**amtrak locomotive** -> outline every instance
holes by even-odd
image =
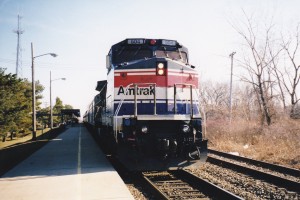
[[[198,74],[194,66],[189,64],[188,49],[174,40],[154,39],[139,39],[127,39],[112,46],[107,56],[107,80],[98,81],[96,89],[99,93],[93,100],[84,116],[84,123],[91,129],[97,139],[101,141],[106,152],[115,155],[124,165],[133,170],[162,170],[197,165],[205,161],[207,156],[207,141],[202,131],[202,121],[198,90]]]

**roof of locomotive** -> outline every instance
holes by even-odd
[[[185,52],[188,53],[188,49],[184,46],[179,43],[175,40],[163,39],[155,39],[137,38],[128,38],[124,40],[115,44],[110,48],[113,50],[118,48],[121,46],[129,45],[128,46],[132,45],[132,46],[136,45],[143,46],[147,46],[156,48],[165,47],[166,49],[170,48],[174,48],[180,49]]]

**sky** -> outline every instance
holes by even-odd
[[[50,70],[52,74],[52,80],[66,77],[66,81],[58,80],[52,81],[52,103],[57,96],[66,104],[71,105],[75,108],[81,109],[82,116],[88,105],[97,93],[95,89],[97,81],[106,79],[106,56],[111,46],[127,38],[140,38],[171,39],[176,40],[188,48],[190,55],[190,64],[197,67],[202,81],[206,80],[226,82],[230,81],[230,61],[229,54],[234,51],[238,53],[234,56],[238,59],[242,42],[242,38],[237,34],[232,25],[243,21],[244,16],[243,12],[250,16],[255,15],[257,19],[263,19],[272,18],[279,30],[288,31],[293,28],[296,23],[300,22],[300,1],[296,0],[189,0],[182,1],[174,0],[86,0],[0,0],[0,67],[5,68],[7,73],[16,73],[16,62],[17,34],[13,32],[17,29],[17,15],[21,16],[21,28],[24,32],[21,36],[21,66],[19,76],[31,80],[31,42],[33,46],[33,55],[36,56],[48,53],[54,53],[59,55],[55,58],[48,55],[35,58],[35,80],[39,80],[45,88],[43,92],[42,107],[50,106]],[[234,83],[238,83],[238,78],[234,77]]]

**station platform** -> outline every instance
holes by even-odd
[[[37,199],[50,200],[89,200],[122,199],[120,200],[134,199],[125,184],[111,165],[84,126],[79,125],[76,127],[71,127],[56,138],[51,141],[35,153],[5,174],[0,179],[0,200],[15,200],[28,199],[33,200]]]

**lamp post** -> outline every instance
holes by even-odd
[[[50,70],[50,128],[53,129],[53,116],[52,101],[52,82],[58,80],[66,80],[66,78],[61,78],[53,79],[52,81],[51,72]]]
[[[39,57],[43,56],[50,55],[53,57],[54,57],[58,56],[54,53],[50,53],[42,54],[37,56],[33,56],[33,43],[31,43],[31,50],[32,72],[32,140],[36,140],[36,104],[35,85],[35,81],[34,64],[34,60]]]

